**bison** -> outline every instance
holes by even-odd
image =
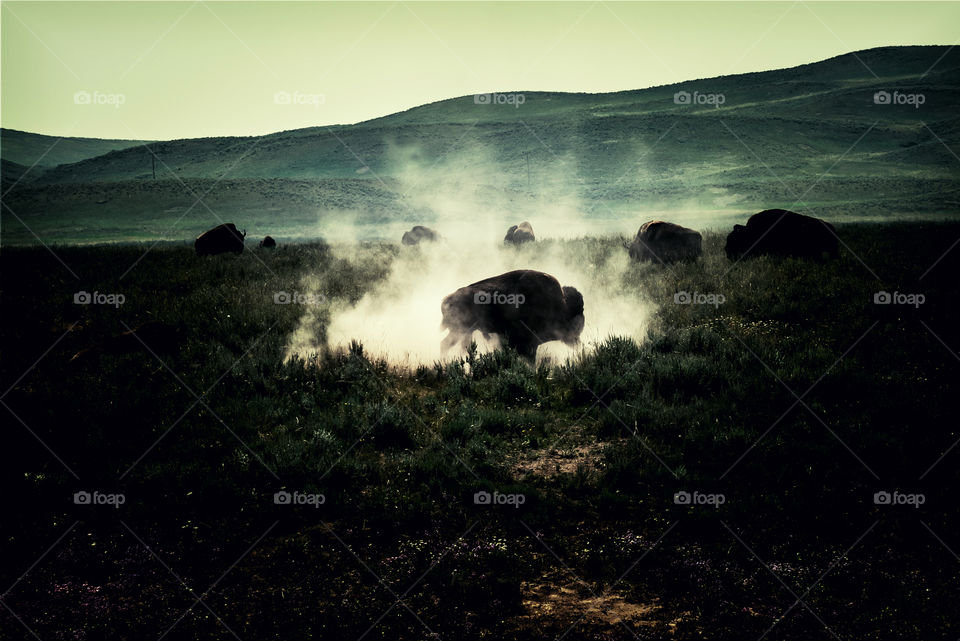
[[[640,227],[635,238],[631,244],[627,246],[631,259],[640,262],[656,262],[669,263],[679,261],[694,260],[702,254],[702,237],[699,232],[673,223],[653,220],[645,223]]]
[[[529,270],[517,270],[479,281],[461,288],[444,298],[441,305],[443,319],[442,328],[450,331],[441,343],[441,350],[444,355],[457,344],[465,349],[469,347],[473,331],[478,329],[487,340],[494,333],[530,362],[534,361],[537,349],[544,342],[559,340],[572,347],[577,346],[584,323],[584,299],[577,289],[567,286],[562,287],[555,277],[542,272]]]
[[[509,244],[518,245],[523,243],[535,241],[535,236],[531,224],[527,220],[518,225],[514,225],[509,228],[504,240],[504,244]]]
[[[439,234],[434,230],[420,225],[416,225],[409,231],[404,233],[401,240],[402,244],[410,246],[419,244],[422,242],[433,242],[439,239]]]
[[[833,257],[839,256],[839,245],[834,226],[824,220],[781,209],[771,209],[752,215],[748,220],[746,226],[736,225],[727,238],[725,248],[727,257],[731,260],[762,255],[773,255],[806,258],[819,258],[825,253]]]
[[[195,251],[198,256],[211,255],[230,252],[241,254],[244,248],[244,239],[247,231],[239,232],[233,223],[224,223],[205,232],[195,239]]]
[[[277,244],[275,240],[271,236],[267,235],[264,239],[259,242],[258,246],[261,248],[275,248]]]

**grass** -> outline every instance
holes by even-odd
[[[956,536],[955,391],[958,380],[955,257],[920,278],[960,234],[960,225],[932,224],[840,225],[846,250],[839,260],[822,263],[766,258],[731,265],[722,254],[722,236],[708,233],[702,260],[672,267],[633,265],[622,286],[658,305],[657,317],[646,341],[614,336],[565,365],[532,369],[508,349],[407,370],[369,356],[361,344],[311,363],[283,362],[285,339],[299,324],[298,306],[273,304],[272,291],[296,289],[304,272],[315,273],[331,299],[354,301],[388,275],[397,247],[367,243],[346,261],[319,243],[198,260],[187,247],[159,246],[119,281],[144,247],[57,247],[56,254],[81,278],[77,280],[43,248],[6,248],[3,253],[2,376],[8,419],[3,484],[9,517],[3,520],[5,604],[42,638],[158,637],[176,622],[173,637],[240,638],[358,638],[372,627],[367,638],[557,638],[573,625],[569,638],[759,638],[806,639],[826,634],[818,618],[841,638],[935,638],[957,636]],[[165,353],[106,354],[87,364],[69,363],[73,353],[150,319],[178,326],[183,342]],[[125,293],[122,309],[72,304],[76,290]],[[872,304],[876,290],[925,293],[922,308]],[[123,507],[73,505],[78,490],[123,493]],[[924,493],[920,508],[874,505],[875,491]],[[617,238],[564,241],[598,257],[621,250]],[[723,493],[724,505],[677,505],[675,492]],[[324,494],[324,505],[276,505],[278,491]],[[473,504],[478,491],[524,495],[522,506]],[[678,291],[723,294],[718,306],[674,304]],[[5,610],[1,626],[13,639],[30,633]],[[529,469],[517,465],[526,456],[548,464]],[[634,611],[621,625],[609,612]]]

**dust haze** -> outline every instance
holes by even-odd
[[[419,223],[439,231],[442,241],[414,246],[400,246],[397,255],[383,248],[380,256],[356,245],[362,234],[351,236],[349,219],[341,219],[335,228],[334,258],[354,263],[378,260],[390,265],[388,276],[376,282],[356,304],[330,299],[325,309],[306,307],[298,329],[288,339],[286,357],[308,360],[321,349],[346,350],[353,340],[362,343],[365,353],[401,367],[428,365],[462,355],[457,349],[441,355],[441,300],[458,288],[515,269],[539,270],[555,276],[563,286],[575,286],[584,297],[585,326],[576,351],[555,340],[539,346],[537,362],[561,363],[578,352],[589,351],[609,336],[627,336],[639,341],[645,340],[654,311],[653,304],[622,286],[631,266],[627,253],[619,244],[610,251],[599,251],[584,238],[601,235],[586,216],[575,166],[570,159],[557,157],[547,171],[552,181],[536,181],[536,191],[529,189],[524,158],[503,159],[487,146],[467,145],[463,151],[432,159],[418,147],[393,145],[389,150],[390,179],[399,183],[401,196],[410,209],[424,213],[415,220],[398,220],[388,223],[390,242],[399,245],[402,232]],[[504,246],[503,238],[509,226],[530,220],[538,241],[518,247]],[[311,274],[300,283],[301,291],[324,297],[323,285]],[[487,343],[477,331],[473,336],[481,352],[497,348],[496,338]],[[624,237],[632,235],[643,220],[622,221]],[[320,337],[323,321],[328,321],[325,344]]]

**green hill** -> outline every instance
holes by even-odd
[[[137,144],[48,169],[11,191],[9,202],[56,238],[71,239],[65,228],[96,229],[98,218],[113,220],[117,227],[101,239],[144,238],[139,232],[123,236],[123,218],[149,219],[168,229],[177,218],[171,214],[197,200],[188,184],[223,181],[204,201],[218,216],[199,206],[197,219],[184,217],[190,234],[224,217],[293,235],[358,216],[373,226],[360,236],[377,236],[387,223],[462,221],[463,217],[532,219],[536,227],[564,217],[613,220],[612,228],[633,227],[648,218],[674,216],[694,225],[722,226],[745,213],[780,206],[840,219],[954,216],[960,199],[960,110],[960,49],[927,46],[874,48],[788,69],[695,80],[667,86],[605,94],[514,92],[495,105],[467,96],[448,99],[354,125],[309,128],[256,137],[186,139],[149,144],[158,159],[154,181],[151,152]],[[77,196],[78,189],[54,189],[80,183],[99,193],[97,208]]]
[[[60,137],[37,134],[4,128],[0,130],[0,157],[5,160],[29,167],[35,165],[46,168],[77,162],[105,154],[111,151],[141,146],[146,141],[130,140],[108,140],[92,138]]]
[[[537,166],[550,166],[552,155],[576,154],[580,177],[597,182],[654,144],[673,124],[674,128],[654,159],[659,167],[690,164],[692,155],[716,161],[751,157],[734,133],[768,161],[792,169],[790,156],[841,153],[875,120],[882,135],[863,140],[857,154],[888,152],[908,143],[940,145],[921,125],[946,122],[955,129],[960,88],[960,50],[949,52],[930,73],[924,74],[947,49],[938,47],[897,47],[847,55],[791,69],[691,81],[669,86],[609,94],[577,94],[525,92],[522,106],[477,104],[472,96],[453,98],[351,126],[319,127],[250,138],[212,138],[170,141],[150,145],[164,163],[157,177],[216,178],[228,171],[233,178],[351,178],[366,166],[375,174],[395,174],[402,159],[391,153],[392,147],[416,147],[426,158],[437,158],[459,147],[482,146],[485,158],[497,162],[497,173],[519,185],[527,155]],[[141,147],[115,151],[57,168],[44,174],[42,183],[146,179],[151,176],[150,153]],[[923,93],[923,106],[873,104],[875,92]],[[723,95],[723,104],[717,106],[676,104],[676,92]],[[949,155],[943,148],[935,156]]]

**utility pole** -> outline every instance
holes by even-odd
[[[151,152],[152,168],[153,180],[156,180],[156,174],[155,163],[156,159],[155,155]]]

